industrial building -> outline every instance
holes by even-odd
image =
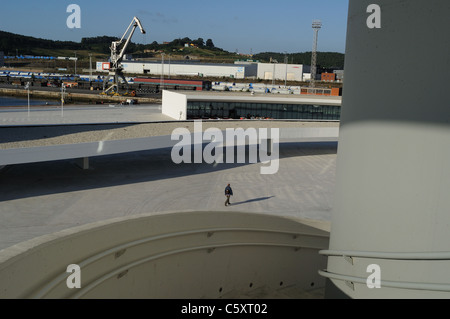
[[[321,76],[321,81],[332,82],[336,81],[336,73],[322,73]]]
[[[307,78],[307,73],[310,74],[310,66],[307,66],[299,64],[273,63],[264,63],[249,61],[250,62],[240,61],[235,62],[246,65],[256,65],[257,71],[256,78],[263,80],[270,80],[303,81]]]
[[[163,61],[123,61],[122,65],[124,73],[136,74],[159,75],[164,75],[165,77],[176,76],[189,76],[212,77],[227,77],[239,79],[256,77],[257,71],[257,65],[224,64],[192,63],[181,61],[166,61],[164,64]],[[97,71],[105,71],[109,70],[109,62],[97,62]]]
[[[191,92],[185,92],[181,93],[173,91],[163,91],[162,112],[163,114],[177,120],[216,119],[270,119],[293,120],[336,121],[340,120],[342,98],[339,96],[308,96],[278,95],[269,97],[265,95],[252,95],[241,93],[228,94]]]
[[[265,80],[276,80],[299,81],[303,81],[304,79],[303,72],[304,74],[305,68],[303,65],[294,64],[272,63],[257,63],[257,78]]]
[[[336,81],[343,82],[344,78],[344,70],[335,70],[332,72],[336,74]]]
[[[295,64],[267,63],[237,61],[233,64],[194,63],[187,61],[137,61],[126,60],[122,62],[123,72],[131,74],[140,74],[157,76],[164,75],[165,77],[176,76],[222,77],[226,78],[245,79],[279,80],[296,81],[304,81],[305,77],[304,72],[309,72],[308,66]],[[97,62],[97,71],[108,71],[110,68],[110,62]]]

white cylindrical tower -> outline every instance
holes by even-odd
[[[328,257],[327,269],[320,273],[329,279],[344,293],[353,298],[450,298],[450,83],[449,79],[450,63],[450,2],[438,0],[349,0],[349,6],[345,70],[346,82],[344,88],[337,165],[336,188],[329,250],[320,252]]]

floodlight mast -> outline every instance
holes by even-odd
[[[311,69],[311,74],[310,87],[315,87],[315,81],[317,70],[317,65],[316,67],[317,61],[317,51],[318,37],[318,33],[322,26],[322,24],[320,20],[313,20],[312,27],[314,31],[313,46],[312,54]]]
[[[126,85],[128,94],[128,83],[125,78],[123,74],[123,68],[121,64],[127,48],[135,31],[138,26],[142,34],[147,34],[142,25],[140,21],[137,17],[134,17],[131,22],[129,26],[119,41],[113,41],[111,47],[111,55],[110,62],[111,64],[108,76],[104,82],[103,87],[103,93],[106,94],[111,91],[115,95],[119,95],[119,77]],[[126,37],[126,40],[122,48],[119,53],[119,48],[123,42]],[[113,77],[113,83],[110,85],[109,81],[112,75]],[[130,34],[127,36],[128,32]]]

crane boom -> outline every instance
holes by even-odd
[[[137,26],[139,26],[142,34],[144,34],[146,33],[144,29],[142,27],[138,19],[136,18],[134,18],[136,21],[135,25],[132,30],[129,37],[128,38],[126,42],[119,55],[119,59],[120,61],[122,60],[129,43],[134,33]]]
[[[119,78],[121,78],[126,84],[128,87],[128,84],[122,72],[123,68],[122,69],[121,63],[125,54],[126,50],[137,27],[139,27],[142,34],[147,34],[143,27],[140,21],[137,17],[134,17],[122,37],[119,41],[113,41],[111,47],[111,59],[110,57],[111,66],[109,74],[106,79],[104,83],[103,92],[105,94],[111,91],[118,95],[119,93],[118,86]],[[114,77],[113,82],[107,89],[105,85],[109,85],[109,80],[112,75]],[[119,48],[123,42],[126,37],[125,43],[122,48],[118,53]]]

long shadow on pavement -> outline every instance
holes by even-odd
[[[276,196],[270,196],[268,197],[264,197],[252,199],[244,201],[239,202],[231,203],[231,206],[233,206],[249,203],[253,202],[257,202],[267,200]]]
[[[8,166],[0,171],[0,202],[17,199],[53,194],[58,194],[106,187],[117,186],[163,180],[227,170],[249,165],[248,156],[245,163],[239,164],[234,163],[206,164],[175,164],[171,159],[171,149],[162,149],[160,150],[145,151],[123,154],[103,156],[91,158],[90,169],[83,170],[76,166],[73,160],[67,160],[37,163],[14,165]],[[280,159],[294,157],[335,154],[337,153],[337,142],[310,142],[306,143],[287,143],[280,147]],[[250,165],[264,165],[260,163]]]

